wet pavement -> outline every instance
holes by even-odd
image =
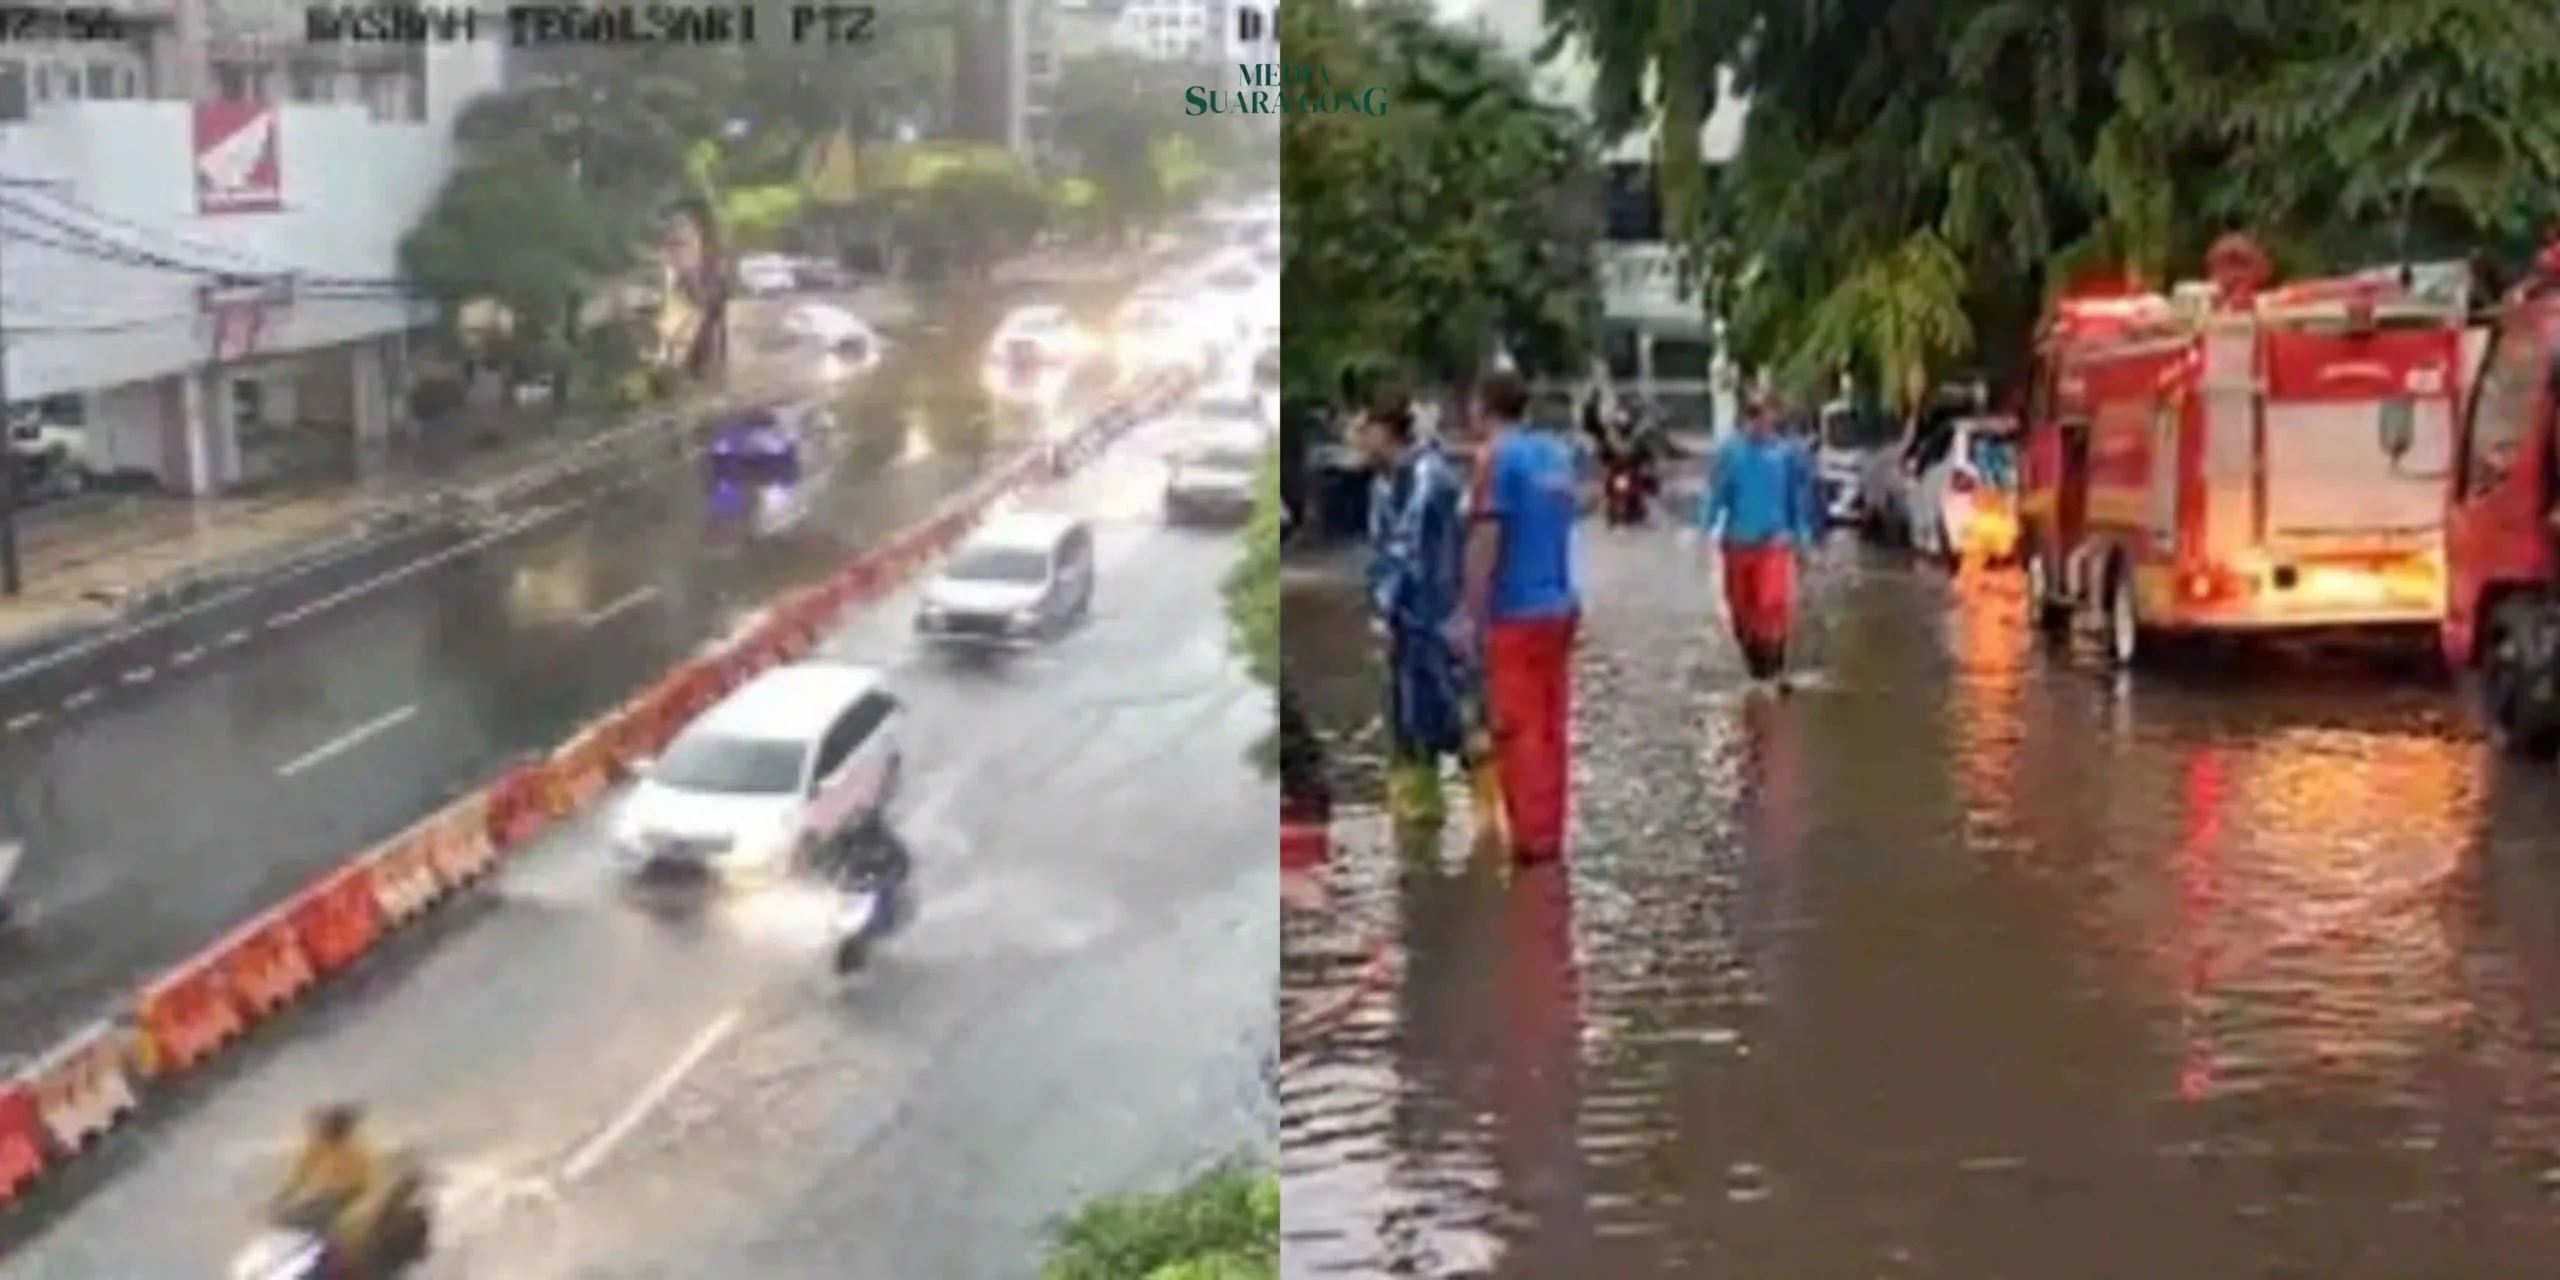
[[[492,776],[517,754],[547,748],[788,585],[811,578],[913,519],[1043,429],[1044,416],[989,404],[976,359],[1004,304],[991,300],[923,336],[835,397],[839,428],[790,501],[760,508],[753,495],[714,496],[699,463],[677,465],[585,505],[542,508],[351,589],[324,614],[216,637],[145,680],[104,682],[58,714],[0,732],[0,830],[25,843],[28,857],[10,891],[20,923],[0,937],[0,1057],[35,1049],[328,866]]]
[[[1426,844],[1399,851],[1372,809],[1346,817],[1325,903],[1292,912],[1283,949],[1286,1003],[1347,1010],[1288,1046],[1281,1090],[1289,1276],[2222,1277],[2541,1276],[2560,1252],[2560,780],[2493,760],[2442,691],[2366,662],[2255,660],[2236,675],[2116,679],[2089,655],[2038,649],[2013,591],[1958,604],[1943,576],[1837,540],[1812,583],[1800,657],[1807,687],[1786,700],[1745,694],[1702,553],[1670,532],[1589,530],[1583,555],[1589,608],[1578,672],[1575,855],[1569,872],[1513,875]],[[1375,699],[1353,663],[1361,623],[1343,591],[1303,586],[1288,602],[1293,671],[1314,713],[1355,744]],[[1355,796],[1375,792],[1357,746],[1338,770]],[[1373,943],[1385,946],[1386,978],[1362,992]]]
[[[1216,587],[1235,554],[1233,536],[1163,528],[1157,513],[1164,431],[1141,433],[1041,504],[1095,520],[1099,587],[1093,619],[1045,650],[993,665],[936,658],[911,639],[911,600],[892,599],[821,644],[826,657],[882,665],[913,711],[901,828],[919,858],[920,914],[870,971],[843,985],[823,975],[822,899],[786,887],[686,911],[624,891],[605,868],[599,821],[585,819],[509,865],[488,908],[423,955],[307,1012],[209,1096],[140,1136],[120,1176],[0,1264],[10,1280],[211,1274],[240,1242],[308,1107],[331,1096],[369,1098],[386,1138],[420,1144],[444,1173],[444,1247],[426,1280],[851,1275],[1010,1280],[1032,1273],[1044,1223],[1092,1195],[1161,1182],[1267,1135],[1277,924],[1273,785],[1248,759],[1272,719],[1269,699],[1232,660]]]

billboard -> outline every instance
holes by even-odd
[[[223,215],[272,212],[283,209],[278,108],[269,102],[211,101],[194,104],[192,152],[199,215]]]

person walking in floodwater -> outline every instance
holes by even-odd
[[[1512,857],[1525,865],[1562,858],[1567,830],[1571,661],[1580,604],[1572,565],[1580,479],[1573,446],[1558,433],[1528,424],[1529,389],[1517,373],[1491,372],[1478,387],[1476,408],[1488,429],[1470,495],[1467,583],[1468,614],[1481,638],[1492,743]]]
[[[1461,594],[1465,531],[1461,515],[1462,484],[1444,453],[1420,435],[1409,399],[1400,392],[1385,392],[1358,422],[1355,441],[1375,477],[1370,504],[1370,553],[1367,576],[1371,609],[1386,645],[1387,717],[1393,751],[1389,804],[1399,822],[1433,826],[1446,818],[1441,778],[1450,761],[1466,764],[1469,667]]]
[[[1771,405],[1755,405],[1741,430],[1719,447],[1698,512],[1700,529],[1718,542],[1729,621],[1749,674],[1754,681],[1778,682],[1781,690],[1792,628],[1798,562],[1808,557],[1819,536],[1824,516],[1808,451],[1776,430],[1777,416]]]

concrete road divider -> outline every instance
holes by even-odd
[[[138,1109],[139,1094],[134,1081],[136,1037],[131,1029],[103,1020],[82,1030],[30,1066],[20,1080],[32,1099],[51,1153],[66,1158],[88,1149]]]
[[[319,977],[296,935],[288,908],[277,908],[243,926],[216,947],[221,974],[236,1006],[251,1024],[267,1019],[297,998]]]
[[[552,782],[552,809],[556,816],[576,812],[595,802],[620,779],[621,773],[612,740],[601,724],[584,729],[554,752],[545,765]]]
[[[364,869],[366,880],[387,928],[393,928],[419,917],[445,897],[449,888],[435,861],[432,838],[437,820],[432,818],[371,851],[356,865]]]
[[[349,966],[371,949],[389,923],[372,879],[373,867],[369,860],[360,860],[333,871],[304,892],[286,909],[293,932],[313,968],[323,977]]]
[[[479,883],[493,869],[504,847],[497,841],[491,815],[495,799],[485,791],[455,802],[419,828],[440,879],[451,889]]]
[[[1159,380],[1136,387],[1126,407],[1098,414],[1073,436],[1034,448],[943,504],[932,517],[892,537],[818,582],[790,593],[543,757],[518,763],[477,791],[384,841],[145,985],[122,1018],[94,1023],[0,1086],[0,1208],[5,1208],[149,1102],[159,1084],[192,1071],[331,976],[358,965],[386,936],[487,877],[494,866],[561,818],[593,805],[710,705],[755,674],[806,655],[847,614],[906,584],[962,539],[1001,501],[1050,479],[1060,458],[1088,458],[1186,389],[1183,382]]]
[[[218,965],[219,954],[208,954],[178,967],[147,984],[136,1003],[135,1019],[144,1037],[141,1059],[146,1078],[163,1078],[191,1071],[237,1038],[246,1029],[246,1020],[235,1004]]]

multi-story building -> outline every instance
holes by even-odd
[[[146,474],[173,491],[211,494],[361,451],[357,445],[388,435],[404,383],[404,336],[423,320],[421,307],[396,289],[398,243],[430,204],[451,164],[450,123],[466,101],[497,82],[496,44],[316,47],[301,42],[303,10],[272,0],[115,0],[128,22],[115,39],[67,45],[11,45],[0,56],[0,338],[8,404],[81,429],[94,469]]]
[[[1655,404],[1673,421],[1706,426],[1733,422],[1732,373],[1718,357],[1717,320],[1707,314],[1703,283],[1681,247],[1667,240],[1655,180],[1658,135],[1651,129],[1616,141],[1607,156],[1606,243],[1599,254],[1604,304],[1603,348],[1616,389]],[[1532,57],[1547,38],[1539,0],[1438,0],[1442,20],[1474,31],[1518,57]],[[1702,154],[1710,165],[1731,160],[1741,143],[1748,103],[1733,90],[1730,75],[1720,75],[1716,106],[1702,130]],[[1535,68],[1533,83],[1543,98],[1587,110],[1594,77],[1588,61],[1569,53]]]
[[[1232,35],[1227,30],[1227,6],[1217,0],[1125,0],[1116,21],[1123,46],[1148,57],[1171,62],[1204,63],[1220,60]]]

